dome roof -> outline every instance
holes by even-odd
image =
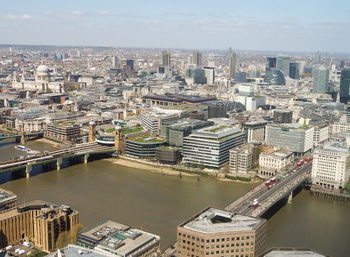
[[[37,72],[44,73],[48,73],[48,67],[45,65],[42,64],[37,67]]]

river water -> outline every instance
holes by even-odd
[[[84,164],[80,164],[57,171],[46,172],[28,179],[19,179],[7,182],[0,186],[17,194],[19,203],[32,200],[39,199],[59,204],[66,204],[79,211],[81,223],[88,227],[104,219],[109,219],[151,232],[161,236],[162,249],[176,240],[176,226],[207,206],[223,207],[249,190],[255,185],[222,181],[202,177],[198,183],[195,177],[182,177],[157,174],[113,164],[107,160],[100,160]],[[333,256],[344,257],[348,256],[350,237],[350,204],[315,198],[307,191],[302,191],[293,199],[293,203],[283,207],[273,216],[268,221],[268,230],[267,241],[268,247],[277,246],[295,246],[311,248]],[[32,149],[51,150],[52,147],[34,142],[30,142]],[[9,149],[0,147],[0,156],[8,155]]]

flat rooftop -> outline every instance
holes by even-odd
[[[262,256],[265,257],[285,257],[283,256],[290,257],[324,257],[326,256],[311,250],[299,249],[286,249],[282,250],[278,249],[279,250],[272,250]]]
[[[230,212],[214,208],[208,208],[198,215],[191,219],[185,222],[182,226],[187,229],[203,233],[209,233],[232,232],[249,231],[257,229],[264,221],[261,219]]]

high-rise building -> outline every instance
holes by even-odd
[[[229,50],[229,77],[230,79],[234,79],[235,74],[236,70],[237,62],[237,57],[236,53],[233,52],[231,48]]]
[[[249,143],[258,142],[262,143],[265,139],[265,131],[267,123],[266,121],[249,121],[243,124],[243,131],[246,136],[248,144]]]
[[[285,85],[285,77],[281,70],[273,68],[266,68],[265,76],[264,81],[265,82],[269,83],[273,85]]]
[[[114,68],[118,68],[119,64],[119,60],[117,56],[113,56],[112,59],[112,67]]]
[[[288,77],[289,76],[290,66],[291,58],[288,56],[278,56],[276,59],[276,68],[280,70],[281,70],[282,74],[283,72],[284,77]]]
[[[162,54],[162,65],[165,66],[170,66],[171,59],[170,58],[170,52],[168,51],[163,51]]]
[[[267,57],[266,68],[276,68],[276,61],[277,63],[276,57]]]
[[[293,110],[283,109],[277,109],[273,111],[274,113],[273,118],[273,122],[278,123],[292,123]]]
[[[215,81],[215,69],[212,67],[204,67],[205,75],[206,79],[206,83],[210,85],[213,85]]]
[[[130,78],[134,77],[134,60],[126,60],[125,72],[128,77]]]
[[[316,66],[313,66],[313,72],[314,82],[313,89],[313,93],[318,93],[323,94],[328,92],[329,73],[329,69],[323,66],[318,65],[314,65]]]
[[[340,69],[343,69],[345,66],[345,60],[341,60],[340,63]]]
[[[299,64],[294,62],[291,62],[290,65],[290,70],[289,74],[290,78],[294,79],[298,79],[300,78],[299,73]]]
[[[340,102],[343,103],[347,104],[347,103],[350,99],[350,68],[343,68],[341,72],[340,91]]]
[[[199,51],[194,51],[192,57],[192,64],[199,66],[203,65],[202,64],[202,53]]]
[[[348,147],[344,147],[333,145],[324,145],[324,147],[316,148],[314,152],[314,157],[311,177],[312,179],[312,183],[319,186],[332,189],[342,189],[349,179],[350,167],[350,153]]]
[[[321,64],[321,52],[319,51],[315,53],[314,58],[314,64],[317,64],[315,65],[320,64]]]
[[[214,208],[209,207],[184,222],[177,227],[177,251],[176,256],[181,257],[195,256],[200,257],[243,256],[260,256],[265,249],[266,227],[266,220]]]

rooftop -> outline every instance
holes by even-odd
[[[267,126],[275,127],[279,127],[283,129],[300,129],[307,130],[313,127],[309,125],[305,125],[297,123],[273,123],[275,124],[271,124]]]
[[[285,257],[283,256],[290,257],[327,257],[324,255],[308,249],[288,248],[279,248],[277,249],[272,249],[268,250],[268,252],[261,256],[266,257]]]
[[[133,136],[128,138],[128,140],[137,142],[142,143],[158,143],[165,142],[165,139],[163,138],[158,137],[153,135],[149,133],[144,133],[144,134]]]
[[[204,233],[232,232],[249,231],[257,229],[264,221],[264,220],[257,218],[252,217],[230,212],[210,207],[205,210],[198,215],[182,224],[184,228]]]

